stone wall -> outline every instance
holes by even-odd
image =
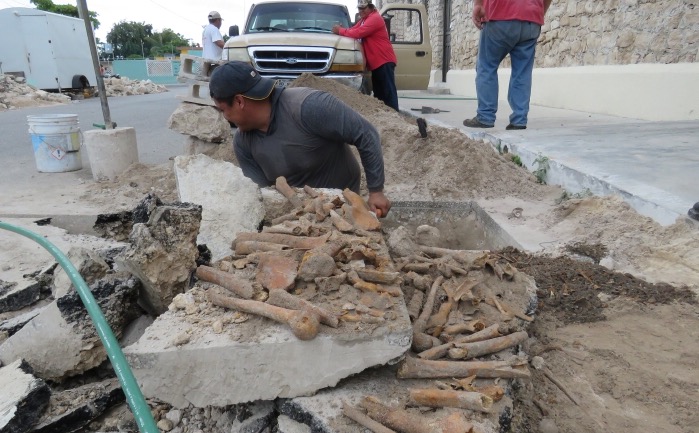
[[[536,55],[536,67],[557,67],[591,65],[622,65],[642,63],[670,63],[697,62],[699,58],[699,0],[554,0],[546,16]],[[478,44],[478,31],[470,20],[474,1],[450,0],[451,9],[450,30],[451,58],[450,69],[470,69],[475,67]],[[428,9],[433,57],[433,69],[442,69],[443,21],[445,0],[376,0],[378,8],[388,3],[424,3]]]

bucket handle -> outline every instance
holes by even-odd
[[[78,127],[79,141],[79,146],[77,150],[71,149],[72,150],[67,150],[59,149],[67,154],[79,152],[82,148],[84,144],[84,136],[82,130]],[[57,148],[49,143],[43,140],[42,135],[38,134],[34,131],[32,127],[28,128],[32,134],[39,137],[40,141],[46,145],[49,149],[53,150],[57,150]]]

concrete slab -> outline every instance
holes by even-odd
[[[209,306],[205,302],[204,293],[196,287],[188,292],[197,300],[197,308],[166,312],[158,317],[136,344],[126,347],[124,351],[144,394],[182,408],[190,404],[197,407],[222,406],[253,401],[312,394],[320,389],[336,385],[341,379],[376,365],[382,365],[400,356],[409,348],[412,331],[403,297],[394,298],[392,310],[397,318],[380,324],[346,323],[335,329],[323,327],[317,337],[308,341],[302,341],[293,336],[288,327],[260,317],[251,317]]]

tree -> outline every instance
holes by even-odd
[[[153,29],[152,25],[143,23],[121,21],[115,25],[107,35],[107,42],[112,44],[115,56],[122,56],[126,58],[136,55],[140,56],[150,51],[152,44],[150,39],[153,35]]]
[[[125,58],[135,58],[155,56],[161,56],[168,53],[172,53],[176,54],[178,47],[189,46],[189,41],[183,35],[179,34],[168,28],[165,29],[161,32],[153,32],[153,26],[149,24],[133,22],[127,22],[123,21],[116,24],[107,35],[107,41],[113,45],[115,56],[122,56]]]
[[[54,4],[52,0],[29,0],[32,4],[36,5],[37,9],[40,10],[59,14],[79,18],[79,13],[76,5],[62,4],[58,5]],[[88,17],[92,24],[94,29],[99,28],[100,24],[99,20],[97,18],[98,14],[92,11],[88,11]]]

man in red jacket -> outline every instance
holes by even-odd
[[[339,35],[361,40],[368,69],[372,72],[372,83],[374,96],[398,112],[398,99],[395,81],[395,70],[397,59],[389,38],[385,23],[379,12],[370,0],[358,0],[358,7],[360,19],[352,28],[346,29],[338,25],[333,26],[332,32]]]

